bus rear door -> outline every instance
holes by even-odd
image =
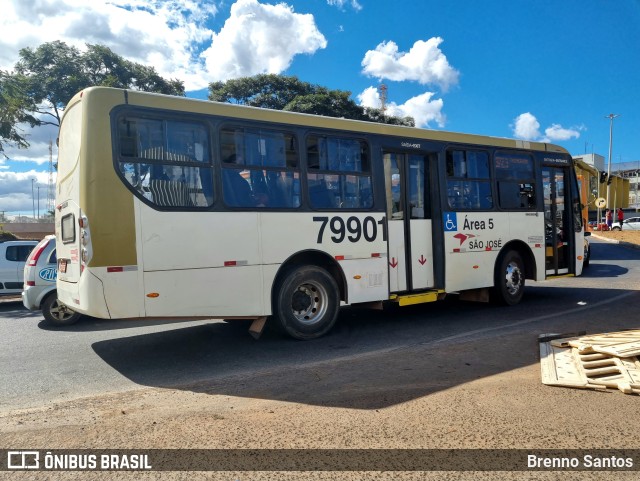
[[[571,167],[544,165],[542,170],[544,198],[545,234],[545,267],[546,275],[550,276],[576,273],[575,254],[577,248],[574,231],[574,221],[572,210],[578,203],[574,197],[580,195],[572,185]]]

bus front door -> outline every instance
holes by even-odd
[[[566,168],[550,166],[543,166],[544,208],[545,230],[545,267],[547,275],[557,275],[569,273],[570,243],[572,232],[570,228],[570,217],[567,213],[567,205],[570,204],[567,190],[569,185]]]
[[[391,152],[383,152],[383,160],[385,175],[386,205],[386,213],[388,221],[388,238],[389,278],[390,292],[404,292],[430,288],[434,286],[434,264],[433,260],[431,204],[428,189],[428,157],[413,153]]]

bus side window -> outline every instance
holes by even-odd
[[[454,210],[489,210],[493,208],[493,199],[491,191],[490,173],[488,152],[472,150],[449,150],[446,157],[447,192],[449,207]]]
[[[310,204],[314,208],[326,209],[327,208],[333,208],[334,206],[330,192],[326,184],[323,179],[317,179],[317,175],[315,181],[311,178],[315,174],[308,175]]]
[[[297,140],[293,134],[274,130],[235,127],[237,128],[222,128],[221,133],[221,151],[223,155],[222,169],[223,183],[223,199],[229,207],[281,208],[296,208],[300,206]]]
[[[536,208],[534,165],[532,156],[528,154],[517,152],[497,152],[494,156],[494,164],[497,187],[498,201],[500,208],[507,210],[530,210]]]
[[[325,209],[331,208],[340,209],[370,209],[373,205],[371,174],[369,162],[368,144],[362,140],[350,138],[310,135],[307,139],[306,145],[307,151],[307,181],[309,189],[309,203],[312,208]]]
[[[130,117],[126,116],[119,121],[118,135],[120,161],[119,166],[121,174],[139,196],[151,204],[163,207],[209,207],[213,202],[212,166],[208,145],[208,130],[202,123]]]

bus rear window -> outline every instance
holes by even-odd
[[[64,216],[61,220],[61,234],[63,243],[71,243],[75,241],[75,219],[73,214],[69,214]]]

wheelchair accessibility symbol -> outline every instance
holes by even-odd
[[[457,214],[452,212],[444,212],[443,215],[443,223],[445,232],[457,231]]]

